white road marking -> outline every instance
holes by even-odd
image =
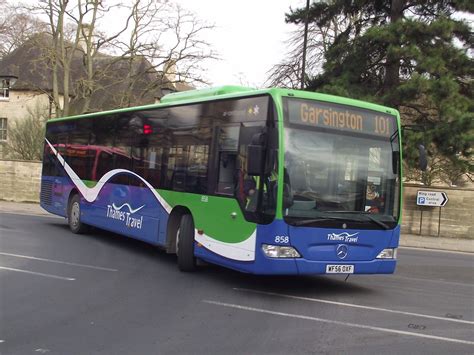
[[[102,267],[83,264],[74,263],[56,260],[49,259],[30,256],[14,254],[2,252],[0,252],[0,255],[10,256],[13,257],[22,258],[47,262],[63,264],[68,265],[80,267],[89,268],[98,270],[115,272],[119,270],[115,269],[114,269]]]
[[[447,253],[462,254],[467,255],[474,256],[474,254],[473,252],[465,251],[449,250],[443,249],[439,249],[420,247],[400,246],[397,248],[402,249],[406,249],[419,251],[436,252]]]
[[[7,233],[11,234],[12,233],[32,234],[34,233],[34,231],[30,231],[14,229],[0,228],[0,231],[3,232],[8,232],[6,233],[0,233],[0,237],[3,238],[9,237],[7,235]]]
[[[18,269],[13,268],[5,267],[0,266],[0,270],[4,270],[17,272],[30,274],[38,276],[40,276],[57,279],[69,281],[73,281],[76,279],[74,278],[70,278],[64,277],[48,274],[41,273],[29,271],[28,270]]]
[[[249,289],[239,288],[233,288],[233,290],[237,291],[254,293],[280,297],[285,298],[314,302],[334,305],[348,307],[385,312],[406,315],[419,317],[440,320],[458,323],[474,324],[474,322],[465,320],[422,314],[389,309],[376,307],[373,307],[355,304],[339,302],[322,299],[305,297],[262,291]]]
[[[313,321],[325,323],[345,326],[382,332],[408,336],[417,337],[441,341],[464,344],[474,345],[474,342],[465,340],[443,337],[412,332],[379,327],[365,325],[320,318],[302,315],[280,312],[257,308],[234,304],[225,303],[217,301],[207,300],[202,300],[202,302],[209,304],[231,308],[261,313],[293,318]]]
[[[392,275],[391,278],[398,279],[410,280],[428,282],[441,283],[443,284],[459,286],[470,287],[474,287],[474,284],[456,282],[443,280],[434,280],[419,278],[406,277],[394,275]]]
[[[64,219],[66,218],[61,216],[50,214],[45,214],[32,212],[14,211],[1,211],[0,209],[0,214],[9,214],[25,216],[34,217],[42,217],[60,219]]]

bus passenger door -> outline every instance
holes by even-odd
[[[229,125],[225,126],[217,127],[217,153],[216,151],[217,159],[217,180],[216,193],[226,195],[234,195],[236,174],[238,167],[237,161],[238,151],[238,146],[240,127],[239,125]]]
[[[214,191],[218,194],[233,196],[237,199],[240,206],[247,218],[256,219],[246,213],[256,213],[259,198],[267,202],[271,187],[257,176],[250,176],[246,173],[247,169],[247,147],[252,141],[253,136],[262,132],[263,128],[262,123],[247,123],[249,124],[230,125],[222,126],[217,129],[217,147],[214,152],[217,158],[216,170],[217,174],[217,182]],[[263,194],[259,194],[259,189],[263,189]]]

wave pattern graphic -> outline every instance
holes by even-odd
[[[133,214],[137,212],[142,209],[142,208],[146,206],[144,205],[138,208],[134,209],[132,208],[130,204],[126,203],[123,204],[119,207],[116,206],[115,203],[112,203],[112,207],[116,210],[121,211],[123,207],[125,207],[126,206],[131,214]]]
[[[124,169],[115,169],[110,171],[103,175],[95,186],[91,188],[87,187],[79,177],[70,166],[66,163],[64,159],[61,155],[49,141],[45,138],[46,141],[60,162],[63,166],[67,174],[71,179],[82,195],[87,202],[94,202],[97,198],[100,192],[106,183],[113,177],[118,174],[125,173],[132,175],[136,177],[142,181],[151,191],[169,215],[171,211],[171,207],[157,192],[150,183],[137,174],[131,171]]]
[[[333,233],[332,232],[332,236],[337,237],[342,237],[346,238],[347,237],[351,237],[355,236],[360,233],[359,232],[353,233],[355,234],[349,234],[348,232],[344,232],[339,234]]]
[[[80,192],[85,200],[91,203],[95,201],[105,184],[114,176],[118,174],[124,173],[132,175],[141,180],[150,190],[161,205],[169,215],[172,209],[170,205],[162,198],[151,184],[139,175],[131,171],[124,169],[115,169],[110,171],[103,175],[95,186],[91,188],[87,187],[52,144],[45,138],[45,140],[65,170],[67,174],[71,179],[73,183]],[[225,243],[217,240],[205,234],[200,234],[195,228],[195,240],[211,251],[217,254],[230,259],[241,261],[255,261],[256,235],[256,228],[253,232],[247,239],[239,243]]]

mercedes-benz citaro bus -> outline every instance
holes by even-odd
[[[41,189],[41,206],[51,213],[66,217],[72,233],[80,233],[93,226],[162,247],[169,253],[176,253],[179,270],[192,271],[199,260],[254,274],[373,274],[394,272],[400,231],[401,181],[400,120],[397,110],[365,102],[317,93],[275,88],[258,90],[242,87],[226,86],[166,95],[159,104],[53,119],[47,123]]]

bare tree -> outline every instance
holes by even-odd
[[[150,103],[150,92],[155,91],[165,83],[169,89],[175,89],[175,84],[185,82],[190,83],[205,82],[200,65],[203,60],[217,58],[215,54],[203,37],[213,26],[200,22],[195,15],[166,0],[135,0],[129,5],[106,2],[99,0],[41,0],[36,4],[27,8],[30,12],[47,21],[48,32],[51,37],[51,47],[45,49],[46,58],[52,74],[52,90],[51,99],[58,115],[66,116],[72,113],[80,113],[104,108],[93,105],[94,94],[101,92],[109,93],[111,88],[121,85],[121,90],[117,90],[114,107],[122,107],[137,104]],[[122,27],[112,32],[106,26],[108,19],[116,10],[121,10],[121,17],[126,12]],[[81,68],[76,68],[79,61]]]
[[[27,116],[22,119],[15,122],[9,130],[8,135],[9,135],[6,147],[6,153],[8,157],[25,160],[42,160],[45,130],[45,124],[48,117],[48,108],[37,105],[35,107],[29,108]]]
[[[325,55],[329,47],[334,41],[336,37],[350,25],[352,19],[339,17],[331,20],[329,26],[322,26],[314,22],[309,24],[308,29],[308,40],[306,52],[306,78],[314,76],[321,72]],[[300,23],[297,29],[290,34],[288,41],[288,50],[283,61],[273,66],[268,73],[269,76],[266,84],[269,86],[278,86],[296,89],[300,88],[301,84],[301,80],[303,48],[303,39],[304,23]]]
[[[77,26],[74,42],[70,42],[66,36],[66,21],[69,14],[68,10],[69,0],[42,0],[36,9],[44,10],[48,18],[49,27],[52,38],[52,47],[51,58],[52,70],[53,92],[53,98],[56,112],[62,115],[68,115],[69,110],[71,63],[78,46],[81,27]],[[59,75],[62,75],[62,86],[63,98],[61,101],[59,83]],[[82,12],[82,5],[81,0],[78,0],[79,11],[81,16],[79,22],[82,22],[83,17]],[[89,2],[86,2],[86,7],[88,6]]]
[[[24,43],[36,33],[46,30],[46,24],[36,18],[16,7],[11,5],[5,0],[0,0],[0,59],[11,53],[14,50]]]
[[[144,0],[135,0],[133,5],[129,7],[129,15],[128,22],[130,26],[129,31],[119,36],[114,40],[110,42],[121,55],[118,59],[127,61],[128,65],[127,77],[122,79],[127,82],[128,88],[118,100],[121,106],[130,106],[132,93],[138,94],[138,100],[150,91],[155,90],[165,82],[171,90],[179,83],[207,83],[202,75],[203,71],[201,65],[204,60],[217,59],[216,53],[211,49],[210,44],[203,39],[206,31],[212,30],[214,26],[202,22],[192,13],[173,3],[166,1]],[[156,75],[158,80],[148,81],[146,87],[141,86],[140,90],[136,90],[137,85],[142,85],[145,77],[151,75]],[[137,62],[145,61],[147,65],[146,70],[138,70]]]

